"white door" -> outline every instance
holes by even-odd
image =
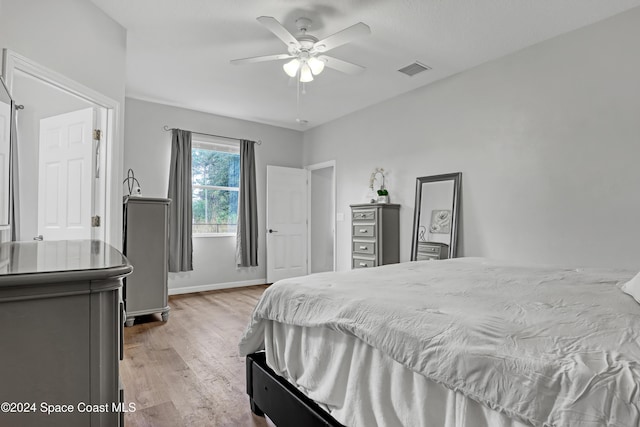
[[[267,166],[267,282],[271,283],[290,277],[307,275],[307,171],[303,169],[290,168],[273,166]]]
[[[93,207],[93,193],[95,170],[93,132],[96,116],[93,107],[43,119],[40,122],[38,202],[38,233],[44,240],[92,239],[91,219]]]

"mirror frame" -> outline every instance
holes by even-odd
[[[430,176],[418,177],[416,180],[416,191],[414,213],[413,233],[412,238],[411,257],[411,261],[417,261],[417,242],[419,230],[419,222],[421,211],[422,188],[423,184],[436,182],[453,181],[453,194],[452,217],[451,232],[448,258],[455,258],[457,255],[457,240],[459,216],[459,204],[462,172],[460,172]]]
[[[7,197],[6,204],[6,211],[1,215],[6,215],[6,222],[0,219],[0,230],[10,230],[11,228],[12,185],[13,155],[12,139],[13,137],[14,127],[15,103],[7,84],[6,85],[4,77],[0,76],[0,90],[6,93],[10,101],[9,106],[10,104],[9,127],[9,137],[8,141],[9,146],[7,151],[9,163],[6,171],[8,175],[6,179],[8,187],[6,197]],[[1,238],[0,241],[4,241]]]

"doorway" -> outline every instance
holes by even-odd
[[[45,239],[50,240],[83,239],[99,239],[120,247],[118,233],[114,233],[113,221],[118,219],[118,206],[106,202],[113,197],[111,181],[113,177],[110,171],[114,165],[112,160],[117,130],[115,119],[118,115],[119,103],[5,48],[3,52],[3,74],[16,103],[24,106],[18,117],[19,145],[18,156],[19,208],[20,216],[18,235],[19,240]],[[55,149],[59,143],[64,150]]]
[[[309,258],[308,269],[309,274],[322,272],[335,271],[336,258],[335,219],[336,215],[335,196],[335,161],[321,163],[307,166],[308,174],[308,210],[309,214],[308,241],[308,254]]]

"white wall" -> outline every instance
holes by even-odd
[[[345,212],[347,220],[338,223],[338,269],[348,269],[350,256],[348,204],[365,201],[367,178],[376,165],[386,168],[393,177],[388,186],[392,202],[401,204],[401,261],[409,261],[416,177],[461,171],[462,177],[460,255],[549,263],[628,267],[638,269],[640,254],[640,189],[640,82],[639,73],[640,7],[610,19],[542,43],[305,132],[305,165],[333,159],[337,160],[338,212]]]
[[[7,48],[119,102],[124,106],[125,76],[126,30],[89,1],[83,0],[0,0],[0,48]],[[112,186],[116,189],[110,202],[119,209],[111,219],[111,239],[113,244],[119,247],[121,240],[121,210],[122,152],[122,131],[113,148],[114,160],[112,166]],[[119,120],[122,127],[124,116],[122,111]]]
[[[126,98],[126,118],[124,170],[132,168],[141,185],[143,196],[154,197],[166,197],[168,186],[171,134],[163,130],[164,125],[195,131],[262,141],[262,145],[256,146],[256,158],[258,217],[260,231],[264,230],[266,210],[266,165],[302,167],[302,136],[300,132],[272,126],[133,99]],[[237,269],[235,259],[235,237],[202,237],[193,239],[193,258],[194,272],[171,273],[169,279],[170,293],[200,290],[226,284],[253,283],[265,283],[266,271],[265,233],[259,233],[259,267]]]

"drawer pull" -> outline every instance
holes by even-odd
[[[360,246],[359,249],[362,250],[366,250],[367,248],[367,246]]]
[[[366,214],[359,214],[359,217],[364,218],[366,217]]]
[[[360,229],[359,232],[362,233],[366,233],[369,231],[366,229]]]
[[[368,264],[364,262],[360,262],[359,265],[361,267],[368,267]]]

